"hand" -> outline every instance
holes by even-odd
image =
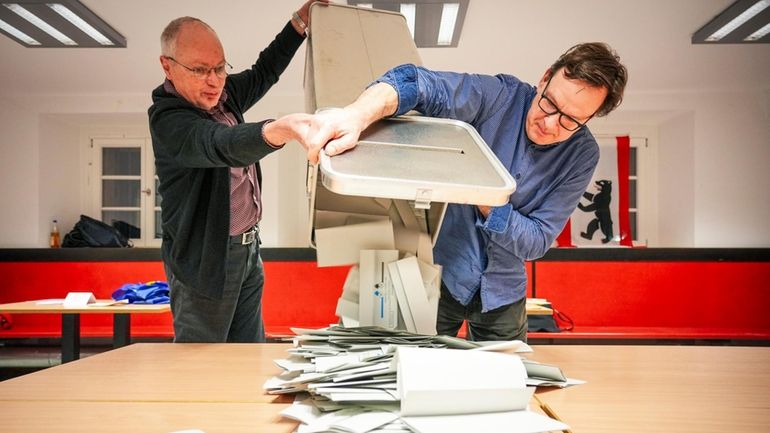
[[[311,152],[319,152],[322,148],[328,156],[332,156],[340,154],[356,146],[359,140],[360,135],[363,130],[369,124],[363,122],[361,118],[361,114],[352,107],[348,107],[343,109],[329,109],[322,111],[315,115],[319,127],[310,139],[309,146],[309,160],[318,155],[311,155]]]
[[[330,109],[314,115],[299,113],[287,115],[265,125],[263,130],[265,138],[271,143],[285,143],[292,140],[298,141],[307,151],[309,161],[314,164],[318,162],[320,151],[325,148],[326,153],[331,156],[341,153],[355,146],[363,128],[358,115],[354,109]]]
[[[488,217],[491,212],[492,208],[489,206],[476,205],[479,211],[484,217],[484,218],[488,218]]]
[[[307,0],[297,11],[297,13],[302,21],[303,21],[308,28],[310,28],[310,22],[309,9],[312,3],[317,3],[328,4],[330,0]],[[303,34],[305,29],[298,29],[298,23],[295,23],[292,19],[292,24],[298,32],[298,33]]]

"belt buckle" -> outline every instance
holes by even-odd
[[[241,244],[244,245],[248,245],[254,242],[256,238],[256,235],[257,231],[256,227],[252,227],[249,231],[243,233],[242,235]]]

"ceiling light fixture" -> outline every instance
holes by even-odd
[[[0,30],[10,34],[14,37],[20,40],[29,45],[40,45],[40,42],[31,37],[25,33],[19,30],[2,20],[0,20]]]
[[[405,17],[409,30],[418,48],[435,47],[457,47],[459,42],[463,24],[470,0],[377,0],[371,1],[347,0],[348,5],[366,7],[400,13]]]
[[[770,23],[770,0],[738,0],[731,5],[697,31],[692,37],[692,43],[722,43],[765,43],[770,42],[770,37],[766,37],[769,32],[763,31]]]
[[[745,38],[744,37],[744,41],[755,41],[760,39],[764,37],[770,33],[770,22],[763,27],[758,30]]]
[[[0,33],[5,35],[26,47],[45,48],[65,48],[126,47],[126,39],[108,24],[78,0],[0,0],[0,23]]]
[[[459,3],[448,3],[443,5],[441,18],[437,42],[438,45],[445,46],[451,45],[458,15],[460,6]]]
[[[92,26],[86,22],[80,17],[74,13],[63,4],[55,3],[46,5],[52,9],[102,45],[114,45],[114,43]]]
[[[416,7],[416,5],[412,3],[408,4],[402,3],[400,6],[400,12],[406,19],[407,25],[411,35],[414,39],[415,31]]]
[[[758,14],[770,5],[770,0],[759,0],[752,6],[730,21],[705,39],[708,41],[717,41],[723,39],[728,34],[732,32]]]
[[[14,4],[5,4],[3,5],[38,28],[65,45],[73,46],[78,44],[77,43],[53,27],[49,24],[30,12],[26,9],[18,4],[12,3]]]

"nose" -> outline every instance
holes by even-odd
[[[560,126],[558,121],[559,117],[559,113],[549,114],[551,115],[543,113],[545,114],[543,122],[546,129],[547,130],[552,131],[556,129]]]
[[[217,85],[223,80],[223,77],[221,77],[215,73],[214,69],[209,69],[206,75],[205,80],[207,84],[216,86]]]

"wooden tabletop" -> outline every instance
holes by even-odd
[[[64,307],[61,302],[55,303],[53,302],[62,300],[48,300],[35,300],[12,303],[0,304],[0,312],[17,314],[46,313],[73,313],[71,314],[106,313],[118,314],[131,313],[161,313],[170,311],[170,304],[127,304],[101,305],[116,302],[110,299],[104,299],[98,300],[90,306],[80,307]]]
[[[279,421],[278,413],[289,402],[290,398],[265,395],[262,389],[263,382],[280,371],[271,360],[286,357],[287,344],[191,344],[145,343],[136,344],[9,380],[0,383],[0,423],[5,431],[31,432],[36,431],[68,432],[73,431],[147,431],[168,432],[184,428],[201,428],[207,433],[222,431],[239,432],[241,423],[250,424],[251,431],[291,432],[294,424]],[[560,366],[568,377],[586,380],[587,384],[538,393],[539,397],[576,432],[597,433],[764,432],[770,429],[770,347],[662,346],[595,346],[557,345],[535,347],[529,358]],[[106,424],[87,428],[97,416],[105,419]],[[143,412],[132,422],[123,412]],[[41,420],[23,413],[45,412]],[[185,420],[197,421],[182,426]]]
[[[599,433],[620,432],[629,433],[732,432],[770,432],[770,347],[664,346],[585,346],[561,345],[557,346],[534,346],[534,359],[559,365],[567,376],[587,380],[586,384],[562,390],[538,394],[575,432]]]
[[[290,433],[296,430],[297,423],[282,418],[278,413],[284,405],[250,403],[152,402],[119,402],[19,401],[0,403],[0,430],[6,433],[79,433],[92,432],[97,433],[168,433],[191,429],[199,429],[206,433]]]
[[[287,344],[202,344],[137,343],[9,380],[0,383],[0,407],[3,400],[38,400],[43,397],[48,400],[100,401],[187,402],[239,402],[244,403],[286,401],[292,400],[265,394],[262,386],[267,379],[281,372],[272,360],[286,357]]]

